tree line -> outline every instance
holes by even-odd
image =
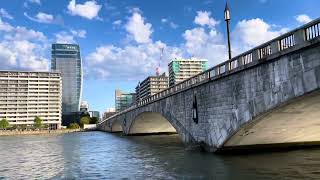
[[[48,129],[49,126],[47,124],[43,124],[43,119],[37,116],[34,119],[34,124],[30,127],[29,125],[29,128],[26,124],[16,125],[12,125],[11,127],[9,121],[5,118],[3,118],[0,122],[0,130],[14,129]],[[78,129],[81,127],[82,129],[84,125],[87,124],[97,124],[98,122],[98,118],[96,117],[90,117],[89,115],[85,115],[80,118],[80,125],[77,123],[70,123],[68,126],[69,129]]]

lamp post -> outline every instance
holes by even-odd
[[[228,42],[228,47],[229,61],[232,57],[231,56],[231,51],[230,36],[230,27],[229,29],[230,19],[231,19],[230,16],[230,10],[228,4],[228,3],[227,1],[225,8],[224,14],[224,18],[226,22],[227,26],[227,30]]]

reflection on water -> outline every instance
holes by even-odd
[[[187,150],[176,135],[128,137],[100,132],[87,132],[49,136],[30,136],[0,137],[0,179],[316,179],[320,177],[320,149],[299,150],[287,152],[224,156],[201,152],[197,150]]]

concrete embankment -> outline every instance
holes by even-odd
[[[22,131],[16,131],[4,130],[0,130],[0,136],[7,136],[24,135],[32,135],[49,134],[61,134],[68,133],[79,132],[83,130],[77,129],[68,129],[66,130],[47,130],[31,131],[26,131],[28,130]]]

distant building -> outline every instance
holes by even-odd
[[[175,58],[170,62],[168,66],[169,68],[169,86],[172,86],[191,77],[196,75],[208,69],[208,61],[203,59],[192,58],[188,59],[179,58]]]
[[[138,102],[163,90],[167,88],[168,88],[168,76],[165,75],[165,73],[161,74],[163,75],[157,76],[150,76],[148,77],[140,83],[139,83],[137,87],[136,86],[137,102]]]
[[[115,109],[117,112],[122,111],[133,105],[136,100],[136,94],[134,93],[127,93],[120,91],[122,90],[117,89],[115,92]]]
[[[109,108],[107,108],[106,112],[116,112],[115,108],[113,107]]]
[[[107,112],[104,112],[102,119],[106,119],[110,117],[115,114],[116,114],[115,108],[109,108],[105,111]]]
[[[37,116],[43,119],[43,124],[48,125],[50,129],[60,129],[61,125],[61,95],[62,91],[61,82],[61,77],[60,73],[54,72],[42,72],[20,71],[0,71],[0,119],[4,118],[7,119],[10,125],[25,125],[30,126],[34,124],[34,120]]]
[[[87,101],[81,101],[80,108],[80,112],[88,112],[89,110],[89,106]]]
[[[80,104],[82,92],[82,83],[83,79],[82,68],[82,62],[80,54],[80,49],[79,45],[73,44],[52,44],[52,54],[51,69],[61,72],[62,80],[62,125],[68,125],[73,117],[74,114],[78,114],[80,108]]]
[[[100,112],[98,111],[89,111],[89,114],[91,118],[94,117],[98,117],[96,118],[100,119]]]

